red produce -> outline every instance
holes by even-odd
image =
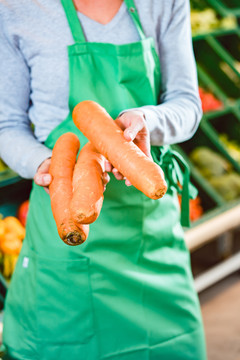
[[[213,94],[209,93],[203,89],[204,88],[199,87],[199,93],[202,104],[202,108],[204,113],[210,111],[215,111],[220,109],[224,107],[223,106],[222,102],[217,99]]]
[[[29,204],[29,200],[27,200],[23,202],[19,207],[17,213],[17,218],[19,219],[23,226],[26,226],[27,214],[28,214]]]

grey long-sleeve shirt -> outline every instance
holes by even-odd
[[[69,84],[67,46],[73,43],[72,36],[60,0],[0,0],[0,157],[13,169],[23,177],[32,179],[40,163],[51,155],[51,151],[42,144],[46,139],[48,135],[68,114],[68,100]],[[196,70],[192,48],[189,4],[189,0],[135,0],[145,34],[154,38],[159,57],[162,73],[162,93],[158,106],[145,106],[141,108],[144,112],[151,136],[151,144],[156,145],[169,144],[181,142],[192,137],[199,124],[202,113],[198,94]],[[124,2],[115,17],[106,25],[102,25],[90,19],[82,14],[78,13],[87,41],[93,42],[107,42],[117,44],[121,44],[139,41],[139,36]],[[30,125],[31,121],[35,127],[33,135]]]

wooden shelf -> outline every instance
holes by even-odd
[[[196,277],[194,281],[195,285],[196,292],[200,292],[204,290],[219,281],[237,271],[240,270],[240,252],[238,252],[226,260],[215,266],[211,268],[211,269]]]
[[[237,205],[213,216],[199,224],[191,228],[185,232],[185,240],[190,251],[193,251],[197,249],[210,241],[220,235],[227,231],[231,230],[235,228],[240,227],[240,202]]]

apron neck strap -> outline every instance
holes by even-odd
[[[80,42],[86,42],[85,36],[82,27],[72,0],[61,0],[62,5],[66,14],[67,19],[71,30],[74,41],[79,43]],[[128,11],[136,27],[140,37],[142,41],[146,38],[143,30],[137,10],[135,6],[134,0],[124,0],[125,3],[128,9]]]
[[[136,27],[138,32],[141,39],[142,40],[144,40],[146,37],[143,30],[138,13],[135,5],[134,0],[124,0],[125,3],[128,9],[128,11]]]
[[[86,41],[82,27],[75,8],[72,0],[61,0],[62,5],[64,9],[69,25],[74,41],[79,43],[80,42],[86,42]]]

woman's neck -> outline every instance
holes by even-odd
[[[110,22],[114,17],[117,13],[122,4],[123,0],[74,0],[74,3],[77,10],[78,11],[90,18],[104,25]]]

